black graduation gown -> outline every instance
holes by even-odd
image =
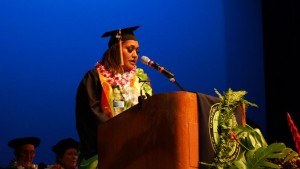
[[[86,160],[98,154],[97,137],[97,126],[102,123],[108,120],[109,118],[101,109],[101,102],[102,86],[99,77],[97,69],[92,69],[87,72],[84,76],[80,84],[79,84],[76,96],[76,126],[80,141],[81,147],[82,145],[81,152]]]

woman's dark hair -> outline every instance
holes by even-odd
[[[117,48],[117,43],[113,45],[104,53],[101,62],[103,66],[104,64],[105,69],[109,71],[113,77],[117,74],[123,74],[124,72],[123,68],[119,63],[119,56],[118,54],[119,50]]]
[[[60,160],[59,162],[59,158],[62,158],[66,150],[62,151],[57,152],[56,157],[56,164],[58,164],[62,165],[61,162]]]

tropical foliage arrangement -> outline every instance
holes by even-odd
[[[235,120],[234,110],[241,104],[245,104],[246,110],[249,105],[257,107],[257,105],[249,102],[243,98],[247,91],[239,91],[235,92],[229,89],[227,93],[223,92],[223,97],[215,88],[215,91],[222,101],[212,106],[215,111],[219,111],[219,122],[218,131],[220,139],[216,154],[216,158],[212,164],[206,164],[213,168],[221,169],[225,168],[232,169],[245,169],[268,168],[284,168],[289,169],[293,168],[295,169],[300,167],[300,159],[298,153],[294,151],[290,148],[286,147],[284,143],[275,143],[268,145],[259,129],[254,129],[248,125],[238,126]],[[238,157],[233,161],[230,160],[229,153],[232,149],[235,141],[238,142],[241,147],[242,151]],[[295,142],[298,141],[300,146],[300,136],[292,121],[288,113],[288,120]]]

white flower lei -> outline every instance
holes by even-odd
[[[97,62],[95,65],[95,66],[99,72],[100,71],[102,74],[107,80],[107,82],[111,84],[111,86],[116,87],[118,86],[126,102],[129,102],[133,104],[137,104],[138,102],[138,93],[134,88],[130,87],[130,84],[133,79],[136,72],[137,67],[136,66],[131,70],[127,72],[124,72],[124,75],[118,74],[113,77],[112,76],[110,72],[106,70],[104,66],[100,63],[102,62]]]
[[[130,83],[125,84],[123,87],[120,87],[120,90],[126,102],[129,102],[135,105],[136,104],[138,103],[138,94],[134,88],[130,87]]]
[[[24,169],[26,168],[21,165],[17,163],[19,162],[15,161],[11,164],[14,166],[18,169]],[[38,169],[38,165],[33,164],[28,168],[37,169]]]

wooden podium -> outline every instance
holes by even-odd
[[[98,166],[102,169],[188,169],[199,167],[199,136],[198,113],[197,98],[195,93],[179,91],[175,92],[156,94],[142,102],[142,108],[139,110],[137,105],[117,116],[98,126],[98,153],[99,157]]]

